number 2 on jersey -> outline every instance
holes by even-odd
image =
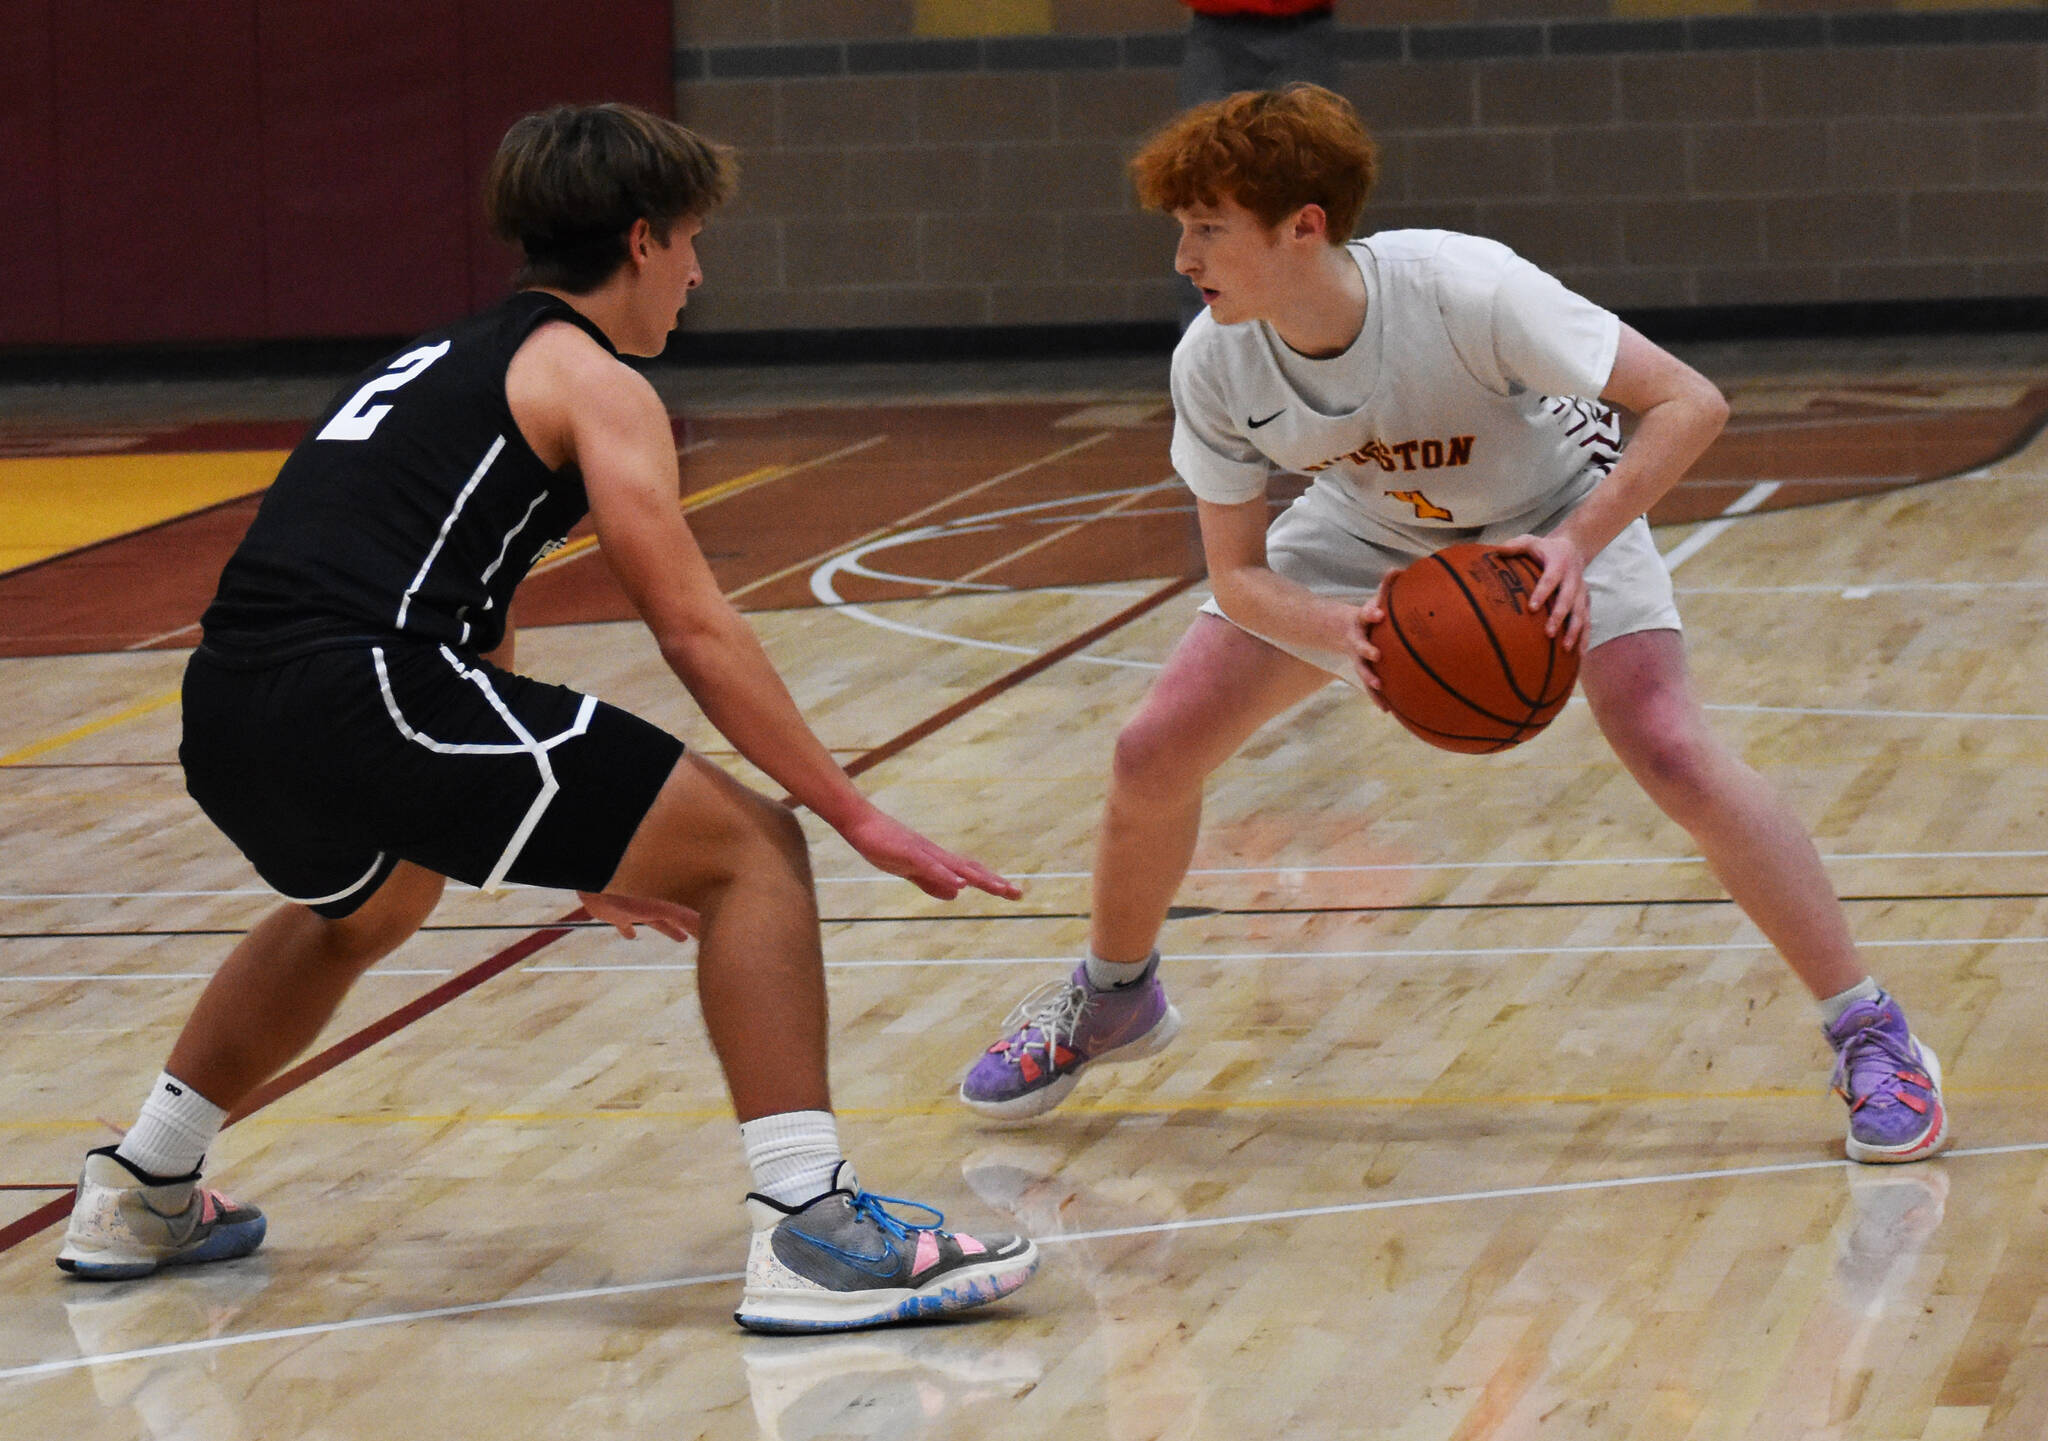
[[[417,349],[396,358],[389,369],[360,388],[317,434],[319,440],[366,440],[393,406],[387,404],[368,405],[369,401],[378,394],[394,390],[413,380],[449,350],[451,342],[445,340],[436,345]]]

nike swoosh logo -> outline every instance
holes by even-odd
[[[1284,413],[1284,408],[1262,419],[1248,419],[1247,423],[1249,428],[1259,428],[1278,418]]]
[[[866,1273],[883,1279],[893,1275],[898,1256],[893,1244],[885,1239],[882,1250],[875,1255],[865,1256],[845,1249],[791,1226],[790,1234]]]

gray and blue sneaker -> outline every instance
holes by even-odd
[[[1040,1255],[1030,1239],[1005,1234],[980,1238],[942,1230],[943,1215],[929,1206],[862,1191],[849,1163],[842,1162],[833,1189],[797,1208],[788,1207],[755,1192],[745,1198],[754,1226],[744,1292],[734,1320],[751,1331],[781,1333],[847,1330],[931,1318],[986,1304],[1018,1290],[1036,1270]],[[904,1221],[885,1208],[890,1205],[916,1208],[933,1218],[927,1225]]]
[[[268,1225],[260,1211],[198,1186],[199,1173],[166,1179],[142,1172],[109,1146],[88,1152],[57,1266],[80,1279],[111,1281],[147,1276],[163,1267],[233,1259],[253,1252],[263,1239]]]

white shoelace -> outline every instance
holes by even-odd
[[[1037,987],[1020,1000],[1003,1022],[1004,1032],[1017,1034],[1020,1039],[1008,1047],[1014,1052],[1027,1053],[1035,1045],[1042,1047],[1049,1063],[1053,1062],[1055,1046],[1071,1044],[1088,1002],[1086,989],[1067,980],[1054,980]],[[1039,1041],[1030,1040],[1030,1031],[1039,1031]]]

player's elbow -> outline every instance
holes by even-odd
[[[720,670],[718,658],[729,647],[729,639],[722,628],[709,618],[692,617],[668,622],[654,629],[654,637],[661,655],[672,671],[693,687],[697,681]]]
[[[1712,434],[1719,434],[1725,426],[1731,413],[1730,405],[1722,391],[1710,380],[1703,376],[1695,376],[1697,383],[1693,388],[1691,398],[1693,406],[1701,418],[1701,423],[1709,428]]]
[[[1724,428],[1730,413],[1729,403],[1719,387],[1709,378],[1688,366],[1680,364],[1669,397],[1688,417],[1694,425],[1706,431],[1709,437],[1716,435]]]

